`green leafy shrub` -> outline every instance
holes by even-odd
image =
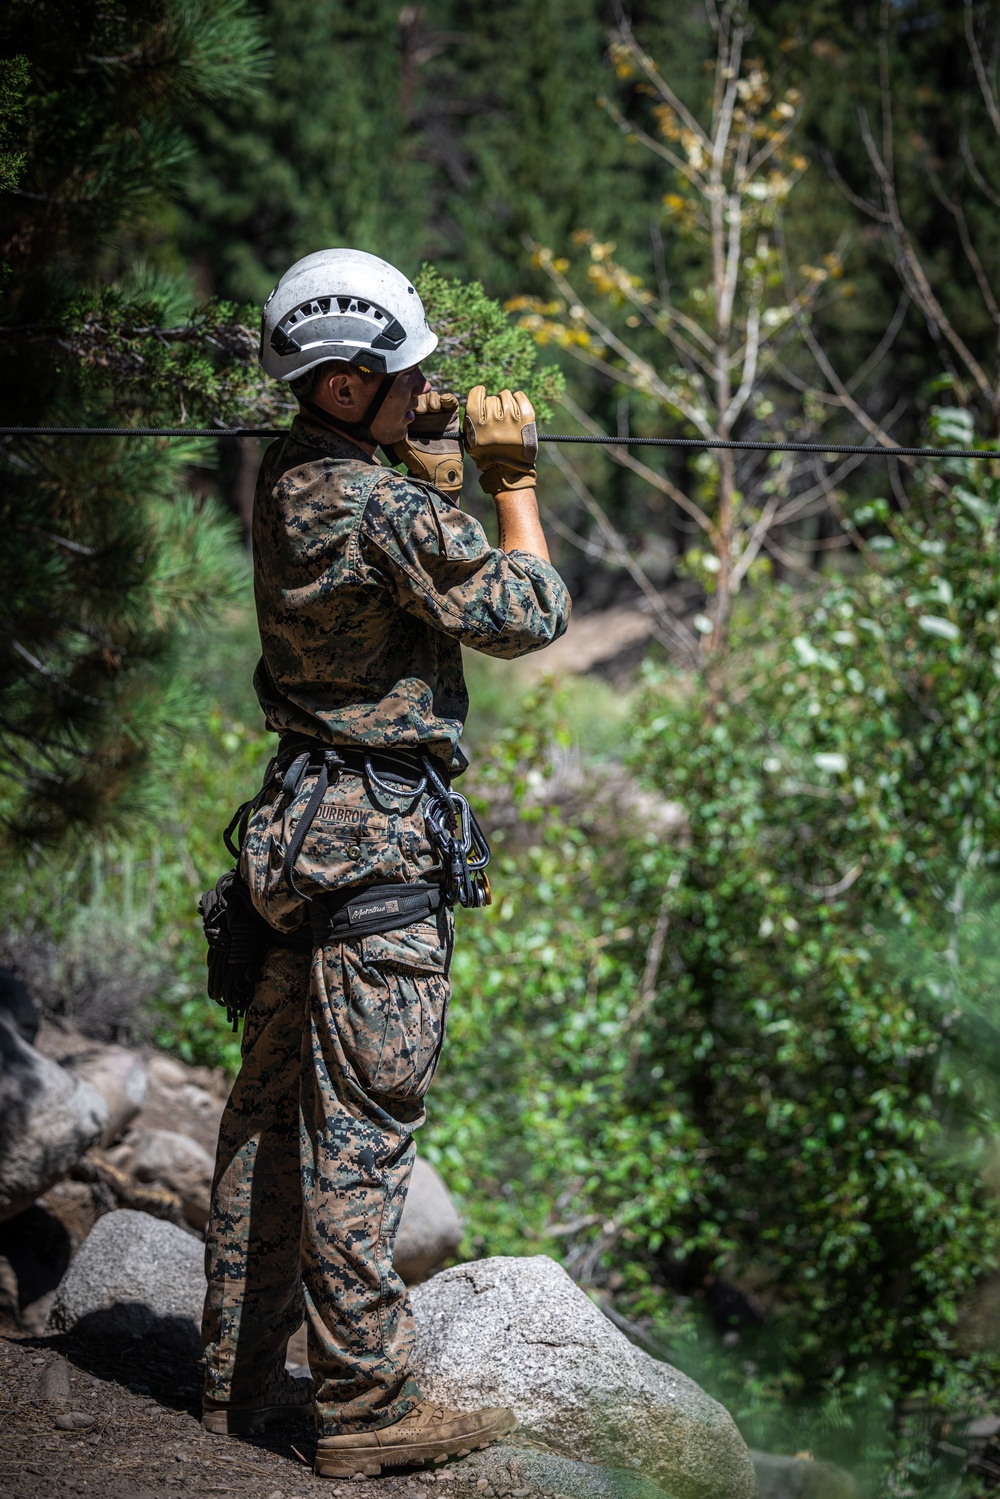
[[[779,589],[740,622],[740,646],[706,683],[650,671],[632,733],[632,762],[648,784],[687,807],[687,834],[668,847],[633,827],[597,844],[553,815],[527,828],[515,852],[499,851],[498,908],[461,924],[450,1047],[430,1111],[430,1145],[465,1192],[476,1250],[547,1249],[639,1317],[663,1324],[678,1362],[703,1371],[758,1436],[782,1430],[774,1412],[791,1401],[826,1428],[829,1451],[892,1450],[891,1406],[904,1394],[944,1407],[977,1400],[995,1377],[995,1358],[963,1349],[955,1334],[956,1310],[998,1259],[996,1212],[982,1181],[997,1127],[997,863],[1000,856],[999,484],[990,467],[967,461],[926,479],[905,515],[880,502],[853,517],[870,535],[864,569],[802,599]],[[673,1291],[682,1270],[700,1297],[720,1273],[764,1306],[765,1329],[733,1328],[733,1353],[683,1345]],[[494,746],[495,774],[527,784],[551,729],[531,704],[526,719]],[[937,441],[972,441],[961,412],[936,414]]]
[[[534,404],[539,421],[550,420],[553,406],[565,386],[561,371],[553,364],[537,366],[538,349],[532,334],[516,325],[497,301],[487,295],[479,282],[463,283],[460,279],[443,277],[430,264],[425,264],[415,282],[427,312],[428,320],[439,336],[439,347],[424,364],[429,377],[439,388],[453,390],[464,397],[472,386],[484,382],[491,391],[505,387],[524,390]]]

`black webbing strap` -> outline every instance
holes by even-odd
[[[443,899],[440,885],[422,882],[373,885],[361,890],[351,890],[341,894],[317,897],[309,904],[313,938],[316,945],[326,945],[397,930],[433,915],[441,907]]]
[[[291,890],[302,899],[307,899],[295,882],[294,873],[295,863],[305,838],[313,823],[330,785],[329,773],[331,768],[339,768],[342,762],[336,750],[328,749],[323,754],[317,774],[316,782],[309,800],[298,822],[285,854],[283,874]],[[308,755],[299,756],[302,763],[299,775],[299,782],[308,767]],[[286,784],[291,773],[299,763],[298,759],[286,774]]]

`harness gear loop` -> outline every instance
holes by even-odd
[[[343,942],[400,929],[438,913],[439,924],[452,906],[481,907],[491,903],[490,890],[485,870],[491,856],[487,841],[465,797],[452,790],[446,774],[439,773],[429,752],[334,747],[295,736],[269,763],[259,794],[239,807],[224,832],[225,846],[238,862],[250,819],[272,792],[276,777],[282,778],[277,808],[285,809],[299,794],[307,774],[315,769],[316,781],[284,854],[283,875],[289,886],[307,905],[309,916],[291,933],[274,928],[256,909],[238,867],[226,872],[198,902],[208,947],[208,995],[224,1006],[235,1031],[249,1006],[269,950],[275,946],[310,952],[314,945]],[[412,796],[411,811],[431,787],[423,812],[428,840],[439,857],[440,876],[406,883],[377,883],[306,897],[296,884],[293,868],[330,785],[345,771],[365,776],[371,793],[399,801]]]
[[[411,796],[411,805],[406,812],[412,811],[420,797],[424,794],[428,783],[426,767],[415,785],[399,781],[395,786],[384,780],[375,772],[370,755],[365,755],[364,771],[371,790],[391,801],[402,800],[404,794]]]

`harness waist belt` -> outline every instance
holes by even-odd
[[[304,753],[317,760],[328,754],[336,757],[335,765],[356,773],[363,773],[368,765],[378,773],[415,785],[424,778],[424,760],[428,758],[440,777],[450,782],[453,773],[439,757],[425,750],[408,747],[367,747],[360,745],[335,745],[302,734],[286,733],[280,737],[276,759],[278,766],[285,766]]]
[[[431,916],[441,907],[443,899],[441,885],[424,882],[371,885],[361,890],[314,898],[310,905],[310,918],[313,940],[316,945],[355,940],[361,937],[394,931]]]

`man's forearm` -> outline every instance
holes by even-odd
[[[549,552],[539,516],[535,488],[526,488],[510,491],[501,490],[494,496],[499,528],[499,548],[505,552],[518,550],[527,552],[549,562]]]

